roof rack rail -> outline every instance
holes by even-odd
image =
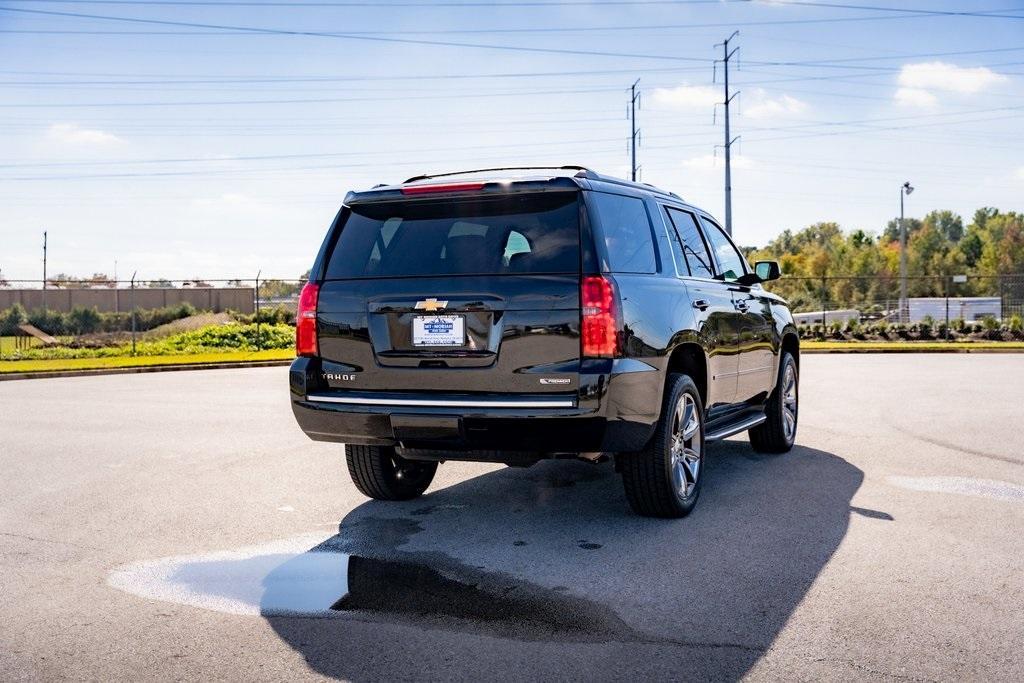
[[[594,180],[625,186],[644,189],[675,198],[681,201],[685,201],[674,192],[664,190],[648,183],[627,180],[611,176],[596,173],[592,171],[588,171],[589,175],[583,176]]]
[[[585,174],[580,177],[598,177],[595,172],[585,167],[573,165],[565,165],[561,166],[516,166],[485,168],[462,171],[433,174],[425,174],[412,177],[405,180],[403,184],[429,179],[477,173],[500,171],[543,170],[573,170],[580,171],[576,175]]]
[[[676,193],[663,190],[651,184],[631,181],[601,174],[586,167],[574,165],[563,165],[561,166],[516,166],[485,168],[462,171],[433,174],[425,174],[412,177],[404,181],[402,184],[438,178],[489,172],[506,171],[541,170],[551,170],[576,171],[574,177],[600,181],[630,187],[642,188],[684,201]]]

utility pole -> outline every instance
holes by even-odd
[[[732,235],[731,177],[731,145],[739,138],[732,138],[730,130],[730,113],[729,109],[731,101],[739,92],[730,94],[729,87],[729,62],[732,56],[739,50],[738,46],[730,51],[729,47],[732,40],[739,34],[738,30],[732,33],[721,45],[723,49],[724,81],[724,139],[725,169],[725,227],[727,234]]]
[[[44,230],[43,255],[43,273],[42,296],[42,307],[45,312],[46,309],[46,300],[47,278],[47,231]]]
[[[640,132],[637,128],[636,123],[636,111],[638,107],[640,94],[637,88],[640,79],[638,78],[631,87],[630,111],[631,133],[631,180],[636,182],[639,168],[637,161],[637,145],[638,137]]]
[[[900,283],[899,322],[909,322],[909,313],[907,283],[907,237],[904,219],[904,197],[910,195],[914,189],[907,180],[900,188],[900,216],[899,223],[900,245]]]

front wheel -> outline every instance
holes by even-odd
[[[346,445],[345,450],[348,469],[352,480],[356,486],[364,495],[378,500],[397,501],[413,499],[421,495],[431,483],[438,466],[437,462],[407,460],[398,456],[394,447]]]
[[[798,374],[796,362],[793,356],[787,352],[782,355],[777,385],[773,390],[766,404],[765,412],[767,417],[766,421],[749,430],[749,439],[754,450],[764,453],[786,453],[794,446],[798,417]]]
[[[626,494],[630,505],[637,514],[654,517],[674,518],[686,516],[694,507],[700,492],[704,467],[704,410],[699,392],[691,377],[680,374],[669,375],[660,418],[653,437],[644,450],[623,455],[622,475]]]

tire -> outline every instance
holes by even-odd
[[[633,511],[642,516],[669,518],[684,517],[694,508],[700,493],[704,469],[704,410],[699,392],[693,380],[688,375],[672,374],[668,379],[660,417],[654,434],[644,450],[627,454],[622,459],[622,476],[627,499]]]
[[[788,452],[794,446],[798,420],[798,370],[794,357],[786,351],[781,358],[778,380],[766,404],[767,421],[749,430],[749,440],[754,450],[763,453],[781,453]]]
[[[373,499],[389,501],[409,500],[418,497],[427,489],[435,475],[439,463],[433,462],[406,460],[398,456],[393,447],[345,445],[347,466],[352,480],[361,493]]]

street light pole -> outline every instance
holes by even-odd
[[[899,322],[909,322],[909,313],[907,283],[907,237],[904,216],[904,197],[910,195],[914,189],[908,181],[901,185],[900,192],[900,217],[899,221],[900,241],[900,305]]]

